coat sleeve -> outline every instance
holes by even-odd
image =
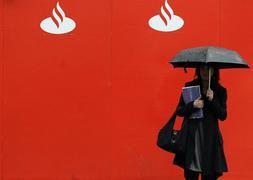
[[[226,88],[223,88],[220,92],[219,96],[217,96],[220,98],[217,98],[217,97],[212,99],[211,101],[207,100],[206,102],[208,107],[210,107],[210,108],[216,116],[216,117],[222,121],[226,120],[227,116],[227,104],[226,106],[227,98],[227,92]]]
[[[182,93],[181,93],[178,105],[176,110],[176,114],[179,116],[184,117],[188,117],[194,112],[198,110],[198,108],[196,108],[193,106],[193,102],[195,101],[188,102],[190,103],[185,104]]]

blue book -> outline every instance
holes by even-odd
[[[198,85],[194,86],[190,86],[184,87],[182,89],[183,97],[184,101],[186,104],[197,99],[197,98],[201,96],[200,86]],[[203,109],[201,108],[199,108],[199,109],[190,115],[189,118],[190,119],[202,118],[204,117],[203,113]]]

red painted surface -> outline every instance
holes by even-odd
[[[183,82],[193,79],[193,69],[189,69],[186,75],[182,69],[174,69],[166,62],[180,50],[185,48],[204,45],[215,45],[237,50],[251,66],[253,57],[251,46],[253,34],[252,9],[253,1],[249,0],[240,1],[222,0],[168,1],[177,15],[181,16],[185,21],[184,27],[177,31],[166,33],[156,31],[147,26],[149,18],[159,13],[164,1],[111,1],[104,0],[96,1],[59,1],[67,16],[73,18],[77,24],[76,29],[70,33],[62,35],[52,35],[42,31],[39,26],[40,21],[50,16],[57,1],[29,0],[1,0],[1,66],[0,70],[1,114],[1,180],[27,180],[104,179],[127,180],[138,179],[149,180],[160,179],[183,179],[183,170],[172,165],[173,155],[163,151],[156,146],[157,133],[173,112],[177,104]],[[221,70],[221,82],[228,90],[228,119],[220,123],[229,170],[221,179],[253,179],[252,131],[253,124],[249,115],[253,102],[249,95],[253,90],[252,69]]]

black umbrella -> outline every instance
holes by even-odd
[[[186,67],[193,68],[199,67],[203,65],[206,65],[214,67],[221,69],[230,68],[250,68],[249,66],[243,58],[235,51],[234,51],[224,48],[212,46],[201,46],[203,47],[198,47],[186,49],[181,51],[174,57],[173,57],[171,61],[169,61],[173,66],[175,68],[180,67],[184,67],[186,73]],[[209,70],[209,89],[210,87],[210,68]]]

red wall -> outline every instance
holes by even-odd
[[[236,1],[232,0],[200,0],[189,1],[177,0],[168,0],[176,14],[181,16],[185,22],[183,28],[173,32],[158,32],[149,27],[148,20],[159,12],[164,1],[124,0],[77,1],[60,0],[60,4],[68,16],[75,20],[77,26],[74,31],[61,35],[54,35],[42,31],[39,26],[40,22],[50,15],[57,1],[35,0],[1,0],[1,48],[0,52],[1,102],[1,137],[0,168],[1,180],[35,180],[102,179],[129,180],[139,179],[148,180],[183,179],[183,170],[171,164],[174,154],[167,153],[156,146],[157,133],[174,111],[184,82],[193,79],[193,69],[189,69],[186,75],[182,69],[174,69],[166,62],[180,50],[190,47],[206,45],[220,46],[236,50],[252,65],[253,17],[252,10],[253,0]],[[247,95],[253,91],[252,69],[229,69],[221,71],[221,82],[228,90],[228,118],[220,124],[224,140],[224,145],[229,171],[220,179],[253,179],[252,131],[253,124],[248,115],[253,105],[252,98]]]

